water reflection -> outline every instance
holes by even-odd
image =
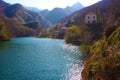
[[[0,41],[0,47],[6,47],[8,45],[9,41]]]
[[[81,73],[83,69],[83,62],[81,59],[80,61],[81,57],[80,59],[76,58],[72,57],[69,55],[65,56],[64,57],[64,58],[72,62],[68,64],[66,64],[67,67],[71,67],[70,68],[67,72],[62,74],[63,77],[65,74],[65,78],[60,80],[81,80]],[[71,44],[67,44],[65,43],[61,45],[63,49],[67,49],[71,54],[72,51],[72,55],[73,54],[76,55],[74,54],[81,55],[79,49],[78,51],[79,47],[77,46],[75,46]],[[82,56],[78,56],[80,57]]]
[[[79,80],[81,75],[81,69],[82,63],[81,54],[80,50],[78,46],[74,46],[70,44],[66,44],[63,40],[53,39],[48,39],[30,38],[15,38],[17,39],[12,39],[12,40],[5,43],[0,44],[0,53],[6,53],[4,54],[0,54],[0,80]]]

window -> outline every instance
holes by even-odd
[[[90,23],[90,21],[87,22]]]
[[[92,17],[95,19],[95,16]]]
[[[97,22],[95,21],[97,20],[93,20],[93,23]]]
[[[88,20],[90,18],[88,15]]]

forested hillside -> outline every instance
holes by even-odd
[[[66,8],[61,8],[57,7],[51,10],[51,11],[46,9],[40,12],[39,14],[43,15],[46,19],[47,19],[53,24],[54,24],[58,23],[61,19],[66,17],[70,15],[78,10],[79,10],[83,8],[83,5],[80,3],[78,2],[74,4],[75,5],[64,7]]]
[[[5,35],[5,33],[10,37],[8,38],[12,37],[16,37],[29,36],[33,36],[38,35],[40,31],[41,31],[43,27],[48,27],[52,24],[48,21],[42,16],[37,13],[30,11],[26,10],[21,4],[14,4],[12,5],[5,2],[1,0],[0,1],[0,19],[2,30],[4,33]],[[5,37],[1,31],[1,34],[0,34],[2,41],[4,37],[6,40],[6,35]],[[5,29],[6,27],[7,31]]]
[[[64,19],[61,23],[68,27],[67,34],[66,32],[65,38],[66,42],[79,45],[85,58],[85,63],[84,68],[82,72],[82,80],[120,80],[120,41],[120,2],[119,0],[103,0],[101,1],[88,7],[84,8],[83,9]],[[88,12],[94,12],[97,16],[97,21],[93,23],[86,23],[85,21],[85,17]],[[75,25],[77,26],[72,26]]]
[[[55,26],[53,30],[57,31],[57,27],[58,28],[63,26],[69,29],[66,30],[66,34],[64,36],[65,41],[68,43],[74,44],[76,45],[80,45],[80,50],[81,48],[83,55],[84,53],[85,63],[84,68],[82,72],[82,80],[120,80],[120,40],[120,0],[103,0],[101,1],[76,12],[68,17],[61,20],[59,24]],[[97,16],[97,21],[96,21],[92,23],[86,23],[85,20],[85,16],[91,12]]]

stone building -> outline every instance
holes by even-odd
[[[86,24],[95,23],[97,22],[97,15],[95,13],[91,12],[90,12],[86,14],[85,17],[85,22]]]

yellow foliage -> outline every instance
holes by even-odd
[[[65,41],[68,43],[70,43],[78,45],[80,44],[80,36],[81,36],[79,27],[78,27],[74,25],[70,27],[69,27],[65,36]]]
[[[0,20],[0,40],[9,40],[10,36],[9,38],[9,33],[7,32],[9,32],[6,27],[4,23]]]
[[[89,79],[96,80],[119,80],[120,76],[119,78],[120,74],[120,62],[119,64],[120,58],[120,46],[119,46],[120,44],[118,44],[120,40],[120,28],[117,29],[112,33],[108,39],[105,39],[97,41],[94,45],[93,44],[91,48],[90,46],[90,52],[92,55],[85,63],[85,67],[82,73],[83,80],[91,80]]]

